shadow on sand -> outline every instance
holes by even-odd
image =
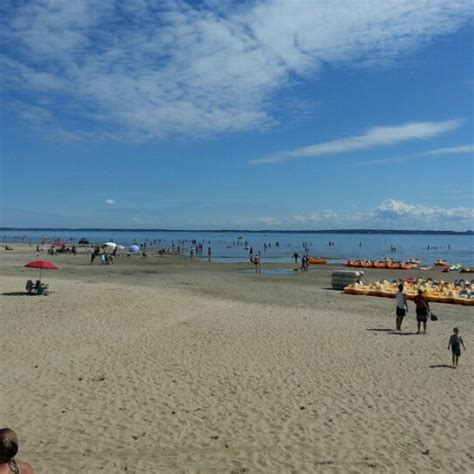
[[[366,330],[368,331],[381,332],[392,332],[393,330],[394,329],[382,328],[370,328]]]
[[[34,293],[29,293],[25,291],[19,291],[17,292],[5,292],[0,294],[3,296],[36,296],[36,294]]]
[[[392,335],[403,336],[415,335],[418,333],[412,332],[404,332],[396,331],[393,331],[386,333]]]
[[[452,369],[452,366],[447,364],[434,364],[436,365],[431,365],[428,367],[433,368],[448,368]]]

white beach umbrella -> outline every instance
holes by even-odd
[[[106,242],[102,244],[102,247],[109,247],[113,248],[117,247],[117,244],[113,242]]]
[[[131,245],[128,250],[129,250],[130,253],[139,253],[140,249],[138,245]]]

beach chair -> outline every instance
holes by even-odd
[[[26,291],[30,294],[34,293],[38,295],[45,295],[49,294],[48,285],[49,284],[41,283],[38,279],[34,285],[32,281],[33,280],[27,280],[26,285]]]
[[[49,293],[48,284],[43,283],[39,283],[36,288],[37,295],[48,295]]]

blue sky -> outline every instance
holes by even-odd
[[[342,0],[338,2],[310,0],[160,2],[148,0],[113,1],[87,0],[72,2],[65,0],[5,1],[0,4],[0,68],[2,121],[1,144],[0,226],[167,228],[327,229],[342,228],[369,228],[474,230],[473,150],[474,62],[474,4],[469,0]]]

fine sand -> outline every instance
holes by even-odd
[[[429,323],[427,335],[417,335],[413,302],[401,333],[393,332],[395,300],[347,295],[330,289],[331,266],[311,267],[310,272],[273,276],[239,273],[249,265],[220,265],[171,256],[121,257],[112,265],[90,264],[87,254],[39,257],[55,262],[61,270],[42,273],[52,292],[49,296],[25,296],[25,280],[37,278],[37,271],[22,267],[25,262],[37,259],[33,247],[14,245],[14,251],[0,251],[0,316],[1,370],[0,425],[16,429],[20,437],[20,457],[31,462],[38,473],[93,472],[172,473],[176,472],[363,473],[474,472],[474,309],[456,305],[431,304],[440,321]],[[367,270],[364,281],[411,276],[429,276],[450,281],[460,277],[458,273],[444,274],[435,269],[430,272]],[[453,326],[458,325],[468,351],[462,353],[458,370],[450,369],[451,353],[446,349]]]

